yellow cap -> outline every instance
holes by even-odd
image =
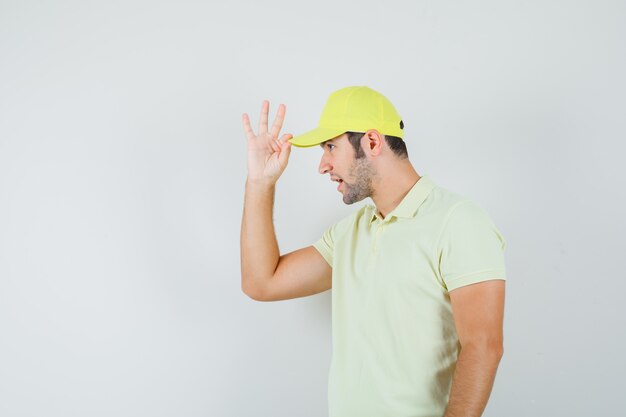
[[[366,86],[351,86],[333,92],[328,99],[324,108],[317,128],[288,140],[296,147],[311,147],[349,131],[354,132],[365,132],[371,129],[377,129],[381,134],[403,138],[403,129],[404,125],[400,116],[393,105],[386,97]]]

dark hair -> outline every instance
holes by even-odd
[[[408,151],[405,143],[403,139],[395,136],[383,135],[386,142],[395,155],[401,159],[405,159],[408,158]],[[351,143],[355,151],[356,155],[356,160],[365,156],[364,152],[360,145],[360,140],[365,133],[355,132],[347,132],[349,142]]]

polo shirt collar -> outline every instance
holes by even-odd
[[[436,185],[427,174],[420,177],[420,178],[409,191],[407,194],[394,210],[393,210],[383,219],[379,217],[378,211],[375,205],[370,205],[371,213],[370,224],[375,220],[385,221],[394,216],[398,218],[412,218],[416,215],[417,210],[424,201],[430,192]]]

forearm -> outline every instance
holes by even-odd
[[[480,417],[484,411],[492,389],[501,355],[499,350],[483,348],[467,347],[461,349],[453,378],[451,390],[447,408],[444,417]]]
[[[247,181],[246,186],[240,239],[242,288],[248,295],[262,287],[264,281],[272,277],[279,260],[279,251],[273,223],[273,205],[275,189],[274,185],[261,184]]]

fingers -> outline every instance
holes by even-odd
[[[268,126],[269,104],[269,100],[264,100],[262,104],[261,115],[259,122],[259,126],[258,137],[251,128],[250,119],[247,113],[242,114],[242,121],[245,133],[249,140],[253,140],[261,137],[267,140],[267,146],[270,151],[275,152],[280,152],[282,144],[277,138],[284,122],[286,107],[284,104],[280,104],[278,108],[276,117],[272,126],[271,132],[268,133]]]
[[[285,166],[288,160],[290,153],[292,144],[287,140],[293,137],[293,135],[287,133],[283,135],[280,139],[281,147],[281,151],[278,157],[281,164],[281,165]]]
[[[263,135],[263,134],[267,133],[268,129],[268,120],[269,106],[269,102],[268,100],[264,100],[262,105],[261,114],[259,122],[259,136]]]
[[[280,131],[283,123],[286,110],[286,106],[284,104],[280,104],[278,108],[277,114],[270,133],[270,137],[275,138],[277,138]]]
[[[273,152],[277,152],[281,153],[285,148],[285,142],[293,135],[289,134],[285,134],[279,139],[277,139],[269,138],[270,147]],[[288,144],[291,145],[291,143]]]
[[[276,142],[278,142],[280,147],[281,147],[281,150],[284,150],[290,147],[291,146],[291,142],[287,141],[293,137],[293,135],[289,133],[286,133],[281,136],[281,138]]]
[[[268,145],[272,152],[279,152],[281,148],[281,145],[279,141],[270,137],[269,139],[268,137]]]
[[[249,141],[255,138],[255,136],[250,124],[249,116],[245,112],[242,116],[242,121],[245,133]]]

